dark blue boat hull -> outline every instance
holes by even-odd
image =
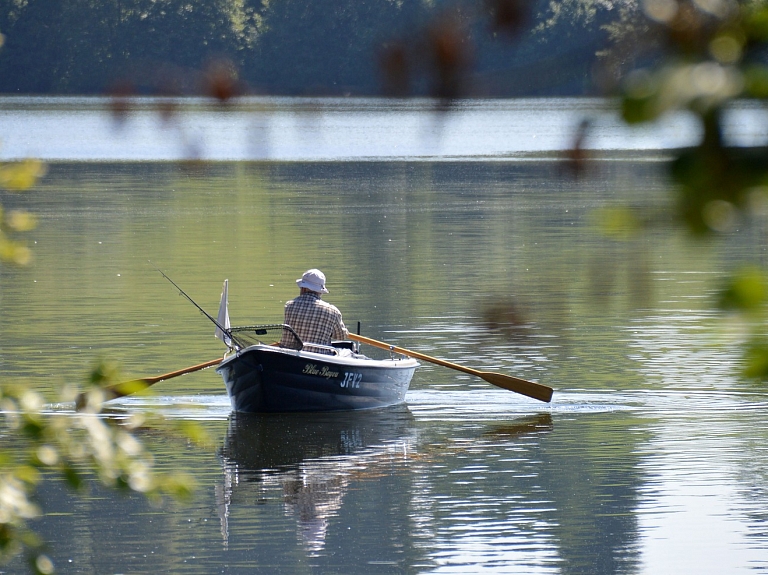
[[[418,363],[411,359],[387,360],[356,359],[288,350],[270,346],[257,345],[240,351],[224,360],[217,369],[222,376],[234,411],[249,413],[280,412],[308,412],[367,409],[395,405],[404,401],[410,382]]]

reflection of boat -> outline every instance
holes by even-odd
[[[403,402],[414,372],[419,363],[407,357],[377,360],[354,354],[350,350],[338,349],[338,355],[330,355],[304,349],[292,349],[259,343],[236,350],[222,361],[217,370],[223,377],[233,410],[252,413],[267,412],[352,410],[389,406]],[[266,327],[255,327],[252,331],[268,331]]]
[[[233,413],[230,418],[226,441],[221,450],[221,457],[227,469],[233,472],[246,473],[250,479],[255,479],[271,472],[293,468],[308,460],[327,457],[352,455],[372,446],[380,446],[388,442],[407,436],[413,423],[413,416],[405,404],[387,408],[358,412],[302,414],[255,414]]]
[[[382,409],[328,413],[232,414],[225,442],[220,452],[224,475],[223,482],[216,487],[216,497],[225,545],[229,538],[229,526],[232,508],[240,507],[251,508],[264,502],[270,492],[279,491],[285,512],[296,517],[300,537],[306,549],[311,553],[319,552],[324,546],[329,520],[337,514],[348,486],[351,480],[376,477],[381,473],[391,473],[392,459],[403,457],[412,441],[413,417],[405,404]]]

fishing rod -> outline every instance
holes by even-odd
[[[221,325],[218,321],[209,314],[199,305],[181,288],[169,277],[161,270],[156,265],[149,263],[167,280],[190,302],[220,330],[231,340],[233,340],[231,330]]]

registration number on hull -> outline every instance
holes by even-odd
[[[345,388],[359,388],[363,375],[362,373],[349,372],[345,372],[344,377],[340,382],[340,387]]]

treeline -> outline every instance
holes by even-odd
[[[420,0],[0,0],[0,31],[6,39],[0,53],[0,92],[8,94],[92,94],[118,92],[177,95],[193,94],[213,85],[223,98],[239,92],[293,95],[375,95],[383,93],[408,94],[510,96],[588,94],[597,52],[606,42],[601,23],[610,13],[588,19],[561,17],[554,24],[544,25],[548,6],[514,0],[517,12],[509,10],[510,1],[466,0],[451,3]],[[222,86],[222,78],[236,82]]]

